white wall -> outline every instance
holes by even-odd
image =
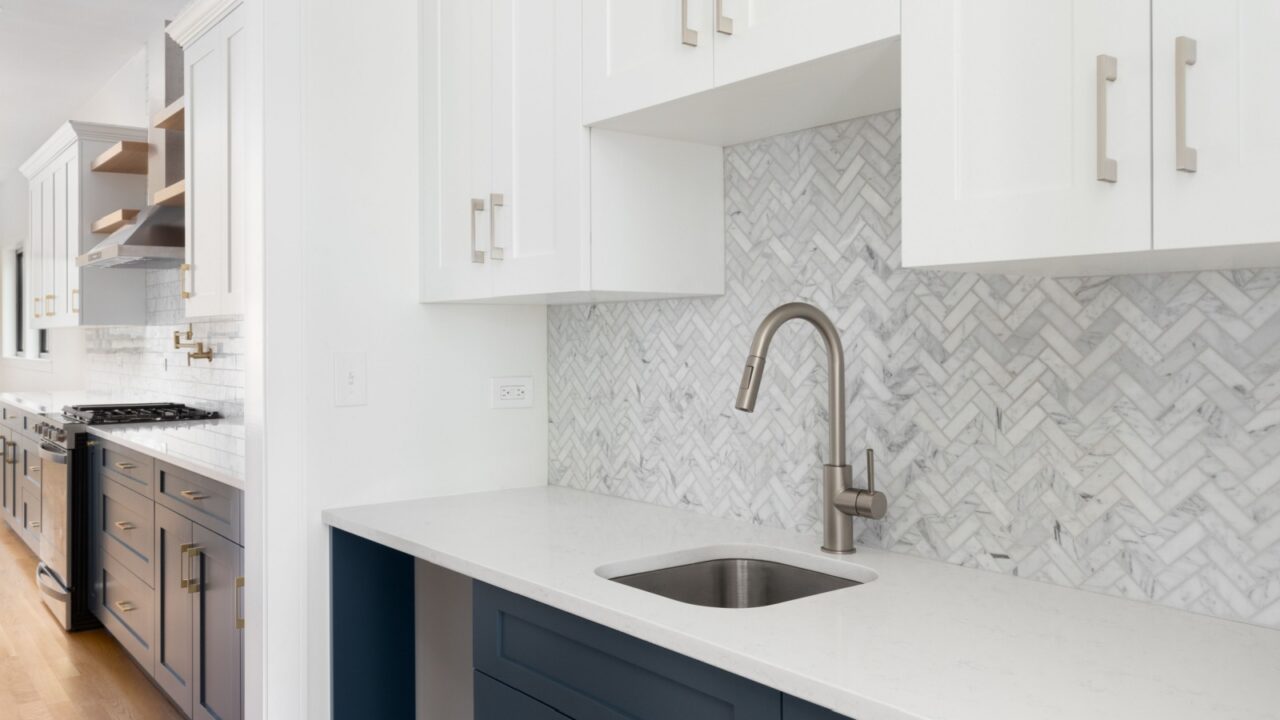
[[[0,358],[0,390],[63,390],[78,389],[85,386],[84,350],[85,346],[84,331],[78,328],[50,330],[48,337],[50,361],[46,362]],[[148,122],[146,102],[146,49],[142,47],[90,98],[85,99],[73,116],[66,119],[145,127]],[[8,325],[16,311],[10,299],[8,289],[14,277],[11,249],[25,243],[28,220],[27,181],[16,168],[0,168],[0,250],[0,287],[3,291],[3,310],[0,314],[0,331],[8,342]],[[32,153],[39,147],[38,143],[28,149]],[[50,136],[56,130],[55,126],[47,129]]]
[[[546,481],[546,308],[444,307],[417,304],[418,232],[418,17],[415,3],[305,3],[269,0],[266,6],[265,175],[265,454],[266,716],[272,718],[328,718],[329,712],[328,534],[319,517],[325,508],[513,486],[541,485]],[[367,352],[368,405],[357,407],[334,407],[334,352]],[[488,407],[489,377],[533,375],[538,390],[534,409],[494,411]]]

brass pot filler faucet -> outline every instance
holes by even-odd
[[[829,462],[823,466],[823,551],[835,553],[855,553],[852,520],[854,516],[876,519],[884,518],[887,510],[887,497],[874,488],[874,451],[867,449],[867,489],[860,490],[852,488],[852,469],[846,462],[845,447],[845,370],[843,348],[838,331],[827,315],[813,305],[796,302],[782,305],[772,311],[764,318],[754,337],[735,405],[738,410],[749,412],[754,411],[766,358],[773,336],[782,325],[793,319],[805,319],[818,330],[825,342],[828,354],[829,412]]]

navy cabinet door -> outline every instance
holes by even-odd
[[[477,582],[474,593],[474,663],[478,670],[576,720],[778,720],[781,714],[781,693],[719,669],[511,593]]]
[[[474,674],[474,687],[475,707],[474,720],[512,720],[517,718],[521,720],[570,720],[569,718],[544,704],[491,678],[477,670]]]
[[[845,716],[837,714],[827,709],[790,696],[784,696],[782,704],[782,720],[848,720]]]

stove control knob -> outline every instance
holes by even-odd
[[[65,442],[67,435],[65,430],[58,429],[55,433],[55,440],[60,443]]]

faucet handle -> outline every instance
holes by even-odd
[[[868,448],[866,452],[867,470],[867,490],[855,490],[851,505],[852,515],[873,519],[882,519],[887,514],[887,496],[883,493],[875,490],[875,466],[874,449]]]

